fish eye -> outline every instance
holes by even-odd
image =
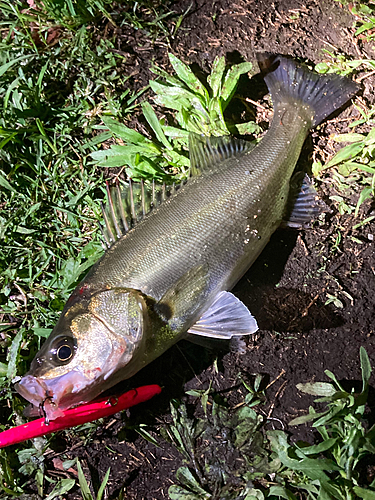
[[[76,347],[74,340],[70,336],[56,339],[53,345],[51,350],[52,356],[52,360],[59,365],[68,363],[73,357],[75,353]]]
[[[61,361],[65,361],[69,360],[72,356],[72,350],[70,346],[66,344],[60,346],[57,351],[56,354],[57,358]]]

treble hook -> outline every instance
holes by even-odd
[[[44,417],[44,423],[47,427],[49,425],[50,421],[48,416],[45,410],[44,406],[46,401],[49,400],[51,404],[55,404],[52,399],[52,395],[51,397],[48,393],[48,391],[45,398],[39,405],[39,410],[42,417]]]
[[[118,397],[116,396],[110,396],[107,402],[106,403],[107,405],[116,406],[118,403]]]
[[[42,417],[44,417],[44,423],[47,427],[49,424],[49,418],[44,408],[45,401],[49,398],[45,398],[39,405],[39,411]]]

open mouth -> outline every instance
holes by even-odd
[[[90,381],[80,372],[73,371],[69,373],[53,379],[45,380],[29,375],[25,375],[15,387],[18,393],[38,409],[41,416],[44,416],[46,423],[64,415],[63,411],[71,407],[86,401],[83,393],[87,390]]]

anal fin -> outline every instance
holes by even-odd
[[[211,306],[203,315],[188,331],[188,333],[217,339],[228,340],[234,336],[243,335],[249,335],[255,333],[258,329],[257,322],[248,309],[239,299],[229,292],[222,291],[217,296],[215,300]]]

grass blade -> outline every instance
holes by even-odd
[[[194,74],[191,69],[175,56],[169,52],[169,58],[172,65],[175,71],[178,76],[191,90],[205,98],[207,98],[208,94],[206,89],[200,81]]]
[[[101,500],[104,493],[104,491],[108,481],[110,473],[110,469],[109,467],[104,478],[103,479],[103,480],[98,491],[97,498],[97,500]]]
[[[79,461],[77,461],[77,466],[79,483],[83,499],[84,500],[94,500],[92,496],[86,479],[83,473],[82,468]]]
[[[1,186],[6,189],[7,189],[12,192],[16,194],[18,194],[18,191],[11,186],[10,184],[0,172],[0,186]]]
[[[360,357],[362,376],[363,385],[362,392],[366,391],[371,376],[372,370],[369,358],[367,353],[364,347],[362,345],[360,348]]]
[[[142,104],[142,109],[145,117],[147,121],[152,128],[159,142],[163,144],[168,150],[172,149],[172,146],[168,140],[164,133],[161,125],[150,103],[144,101]]]

